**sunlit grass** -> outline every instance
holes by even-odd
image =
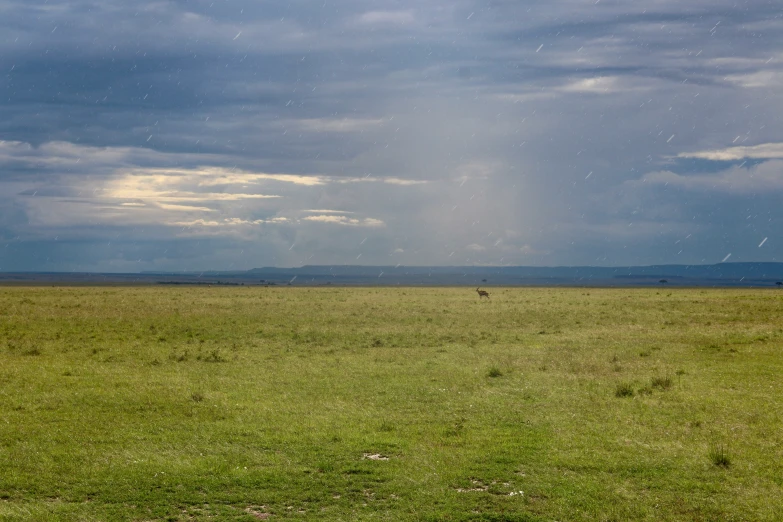
[[[783,296],[776,291],[676,289],[492,289],[492,300],[480,300],[473,288],[105,288],[0,288],[0,520],[449,520],[780,520],[783,476],[781,370]]]

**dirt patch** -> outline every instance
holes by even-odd
[[[363,454],[363,459],[381,461],[388,461],[390,457],[380,454],[372,454],[367,453]]]
[[[255,506],[251,507],[247,507],[245,510],[247,513],[260,520],[266,520],[270,518],[272,514],[265,511],[264,512],[265,506]]]

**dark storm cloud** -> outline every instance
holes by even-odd
[[[540,2],[296,1],[272,4],[238,0],[125,2],[0,0],[0,235],[8,246],[0,254],[0,268],[125,269],[200,269],[312,263],[501,264],[610,264],[715,261],[734,250],[733,258],[768,260],[783,255],[783,246],[772,239],[781,216],[774,196],[783,192],[777,147],[783,140],[783,123],[774,117],[783,102],[778,86],[783,78],[783,14],[773,3],[576,1]],[[771,238],[762,249],[753,246],[757,236]]]

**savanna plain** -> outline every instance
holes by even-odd
[[[481,299],[471,288],[198,287],[0,287],[0,520],[149,521],[224,520],[421,520],[466,521],[783,520],[783,289],[707,289],[489,288],[491,299]]]

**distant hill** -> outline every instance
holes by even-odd
[[[109,273],[70,273],[0,272],[0,284],[158,284],[181,285],[389,285],[512,286],[746,286],[775,287],[775,283],[783,280],[783,263],[722,263],[710,265],[660,265],[619,267],[567,266],[558,267],[414,266],[310,265],[293,268],[266,267],[240,271]]]

